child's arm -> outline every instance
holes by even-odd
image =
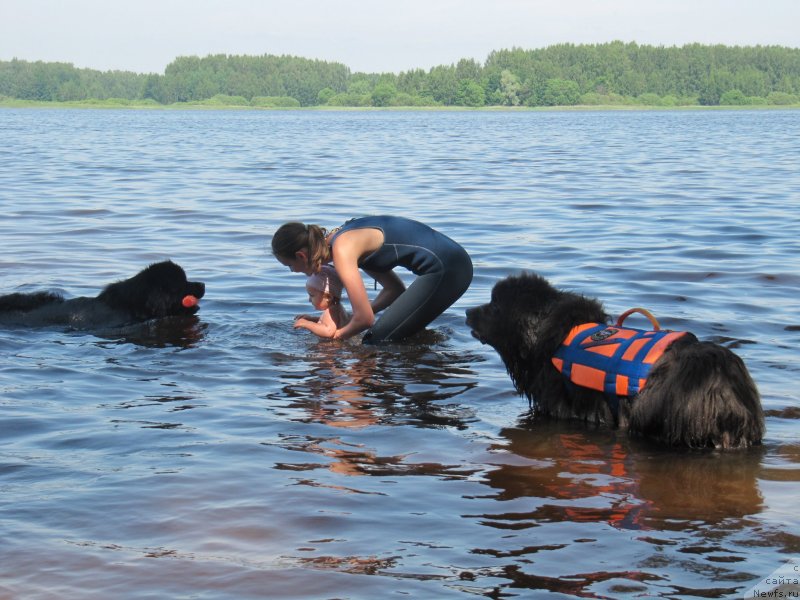
[[[301,319],[313,322],[317,322],[319,321],[319,317],[314,315],[303,314],[299,314],[294,317],[296,321],[297,320]]]
[[[330,310],[324,310],[317,322],[314,322],[302,317],[297,319],[294,324],[294,328],[303,328],[308,330],[320,337],[325,338],[332,338],[337,329],[337,326],[330,314]]]

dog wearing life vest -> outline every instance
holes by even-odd
[[[497,350],[518,393],[526,396],[537,415],[561,419],[578,419],[591,424],[603,424],[672,446],[691,448],[742,448],[760,443],[764,433],[764,420],[759,393],[742,360],[728,348],[699,340],[691,333],[662,331],[653,317],[654,331],[633,330],[622,325],[624,317],[612,325],[599,300],[554,288],[546,279],[531,272],[503,279],[494,286],[489,303],[467,310],[467,323],[475,338]]]

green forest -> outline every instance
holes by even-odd
[[[461,59],[458,63],[396,73],[355,73],[343,64],[290,56],[251,56],[219,55],[178,57],[166,67],[164,75],[76,68],[69,63],[35,62],[20,60],[0,61],[0,102],[19,101],[145,106],[188,105],[272,108],[327,107],[444,107],[639,106],[800,105],[800,49],[776,46],[733,46],[690,44],[678,48],[618,42],[588,45],[561,44],[533,50],[516,48],[491,52],[483,64],[472,59]]]

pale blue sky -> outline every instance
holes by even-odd
[[[800,0],[276,0],[134,0],[0,0],[0,60],[18,59],[69,62],[78,67],[160,73],[176,56],[217,54],[287,54],[344,63],[354,71],[395,72],[457,62],[461,58],[474,58],[482,63],[492,50],[516,47],[537,48],[561,42],[595,43],[619,40],[670,46],[694,42],[736,45],[777,45],[800,47]]]

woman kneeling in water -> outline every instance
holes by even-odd
[[[419,222],[407,218],[390,216],[370,216],[347,221],[344,225],[329,232],[319,226],[293,222],[282,225],[272,238],[272,252],[279,262],[292,270],[309,276],[319,272],[323,265],[332,262],[346,290],[352,309],[350,321],[333,334],[335,339],[346,339],[365,331],[364,343],[399,341],[423,329],[457,300],[468,289],[473,273],[471,258],[461,246],[443,234]],[[358,269],[362,269],[383,287],[371,303]],[[398,266],[405,267],[418,276],[408,288],[392,269]],[[377,321],[374,314],[384,311]]]

